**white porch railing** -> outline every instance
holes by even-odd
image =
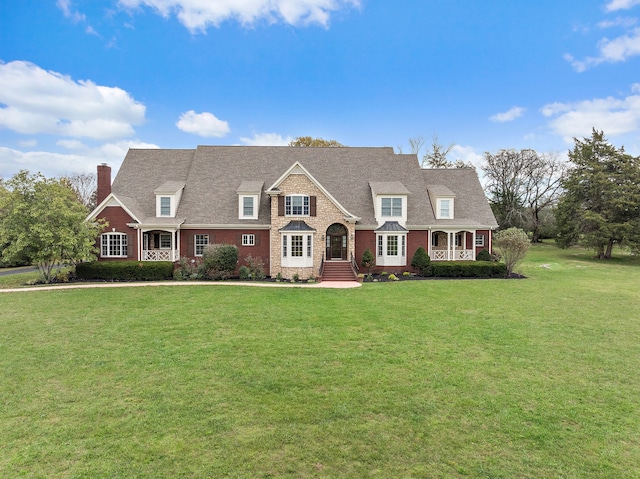
[[[453,261],[474,260],[474,250],[456,250],[452,251],[446,250],[432,250],[431,255],[431,259],[434,261]]]
[[[157,250],[143,250],[143,254],[142,261],[177,261],[179,258],[179,254],[178,250],[155,249]]]

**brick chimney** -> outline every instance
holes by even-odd
[[[111,168],[105,162],[97,166],[97,195],[96,199],[98,205],[111,193]]]

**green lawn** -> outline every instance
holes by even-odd
[[[590,253],[541,245],[532,249],[522,270],[528,280],[443,280],[367,284],[357,289],[252,288],[231,286],[155,287],[0,293],[0,477],[87,478],[278,478],[640,478],[640,260],[631,257],[604,262],[589,259]]]

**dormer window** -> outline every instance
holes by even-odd
[[[238,196],[238,215],[239,219],[252,220],[258,219],[258,213],[260,201],[260,196],[263,186],[263,182],[255,181],[243,181],[237,190]]]
[[[402,204],[403,202],[401,197],[395,197],[393,198],[381,198],[381,213],[383,217],[402,217]]]
[[[407,219],[408,197],[410,193],[401,182],[391,182],[368,182],[371,190],[376,221],[380,226],[389,221],[393,221],[397,222],[402,226],[406,225]]]
[[[154,192],[156,196],[156,217],[175,217],[179,206],[183,190],[185,185],[184,182],[168,181],[155,190]]]
[[[454,198],[438,198],[436,208],[437,214],[436,219],[454,219]]]
[[[171,216],[171,197],[166,196],[162,196],[161,198],[160,196],[160,216]]]

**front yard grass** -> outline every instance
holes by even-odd
[[[149,477],[322,478],[406,477],[465,478],[632,478],[640,476],[640,263],[633,256],[606,262],[590,260],[590,252],[535,245],[521,270],[528,280],[438,280],[367,284],[352,290],[220,286],[156,287],[0,293],[0,445],[0,477],[115,478]]]

